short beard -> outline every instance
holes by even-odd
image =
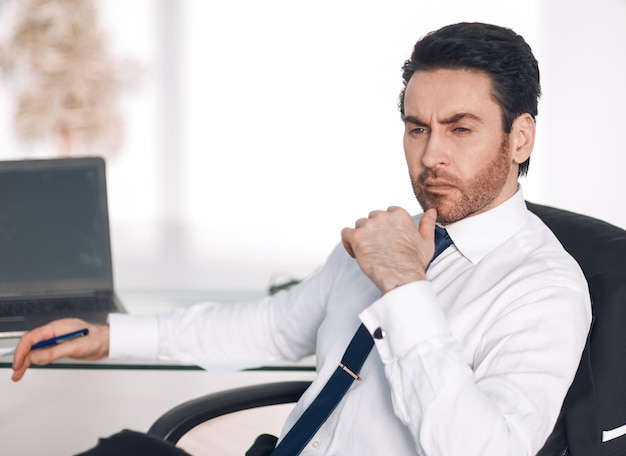
[[[431,208],[436,208],[438,212],[437,221],[443,224],[449,224],[460,220],[479,212],[493,201],[500,193],[506,183],[510,172],[509,137],[505,134],[501,142],[498,153],[494,159],[467,182],[462,182],[455,176],[448,174],[444,171],[436,169],[427,169],[416,179],[411,177],[412,186],[417,199],[424,211]],[[425,180],[435,177],[443,179],[455,187],[460,193],[460,197],[449,201],[449,195],[431,194],[424,185]]]

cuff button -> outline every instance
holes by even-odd
[[[374,339],[381,340],[385,338],[385,334],[384,330],[380,327],[379,327],[374,331],[373,335]]]

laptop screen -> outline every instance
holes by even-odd
[[[0,163],[0,292],[12,293],[16,291],[37,293],[70,289],[112,288],[110,257],[104,162],[97,158],[79,158],[71,159],[29,160]]]

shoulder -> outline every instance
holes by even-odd
[[[531,274],[541,281],[545,281],[551,284],[555,284],[560,281],[586,290],[587,286],[585,277],[579,264],[567,251],[554,233],[538,216],[528,211],[528,221],[511,240],[512,244],[507,246],[512,256],[520,261],[519,268]]]

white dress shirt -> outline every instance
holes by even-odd
[[[303,451],[304,455],[497,455],[535,455],[551,431],[580,360],[591,320],[590,299],[582,271],[540,219],[526,209],[521,189],[512,199],[489,211],[446,226],[454,243],[433,262],[427,272],[428,280],[406,284],[383,295],[361,271],[355,261],[338,245],[322,269],[292,289],[258,301],[235,304],[204,303],[156,316],[110,315],[110,357],[142,357],[192,362],[209,369],[250,367],[279,360],[295,360],[316,353],[317,376],[288,419],[283,434],[314,399],[332,373],[361,321],[373,333],[378,327],[384,331],[361,370],[362,381],[354,383],[343,400]]]

